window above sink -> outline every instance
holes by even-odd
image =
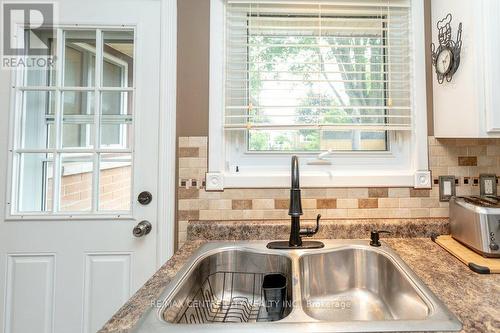
[[[349,3],[333,0],[300,4],[294,1],[274,2],[255,0],[242,1],[211,0],[209,172],[207,178],[207,190],[241,187],[284,187],[288,185],[290,155],[295,154],[301,156],[303,183],[306,187],[363,186],[391,186],[430,187],[430,177],[428,170],[425,77],[425,51],[422,1],[395,0],[384,1],[366,0]],[[318,158],[318,154],[327,152],[328,157]]]

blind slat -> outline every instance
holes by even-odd
[[[398,106],[389,107],[387,106],[357,106],[353,105],[351,106],[294,106],[294,108],[301,109],[310,109],[314,110],[323,109],[349,109],[370,110],[410,110],[410,108],[405,106],[398,107]],[[245,110],[252,109],[250,110],[259,109],[285,108],[289,108],[292,106],[268,106],[264,107],[254,106],[249,107],[247,106],[227,106],[225,110],[231,110],[240,109]]]
[[[223,127],[227,130],[285,130],[310,129],[327,131],[328,130],[356,130],[379,131],[385,131],[389,130],[396,131],[408,131],[412,130],[411,125],[404,125],[378,124],[329,124],[327,125],[311,124],[277,125],[268,124],[264,125],[254,125],[250,124],[246,125],[231,125],[227,124]]]
[[[394,45],[389,46],[379,45],[339,45],[305,44],[271,44],[243,43],[239,44],[235,43],[231,46],[236,48],[245,47],[252,47],[261,49],[264,48],[318,48],[341,49],[354,49],[358,48],[381,49],[387,50],[392,49],[407,49],[410,47],[407,45],[400,45],[402,46]]]

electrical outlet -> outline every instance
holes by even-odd
[[[448,202],[452,196],[455,196],[456,192],[456,181],[454,176],[439,176],[439,197],[441,202]]]
[[[496,179],[497,179],[495,174],[481,174],[479,179],[480,187],[480,195],[483,196],[496,196],[497,194],[497,188]]]

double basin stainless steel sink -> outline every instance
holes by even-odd
[[[150,310],[142,319],[136,328],[136,332],[217,332],[221,331],[236,332],[366,332],[459,331],[462,327],[461,323],[388,246],[372,247],[364,240],[326,240],[324,248],[308,250],[271,250],[266,248],[267,242],[236,242],[206,243],[194,254],[161,295],[157,307]],[[266,274],[280,274],[286,277],[286,291],[279,317],[271,316],[272,302],[266,302],[262,288],[263,279]]]

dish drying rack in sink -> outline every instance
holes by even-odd
[[[268,314],[266,308],[262,284],[265,273],[217,272],[209,275],[203,282],[200,287],[189,294],[184,301],[176,318],[176,323],[183,324],[224,323],[235,322],[233,323],[275,321],[283,318],[283,315]]]

